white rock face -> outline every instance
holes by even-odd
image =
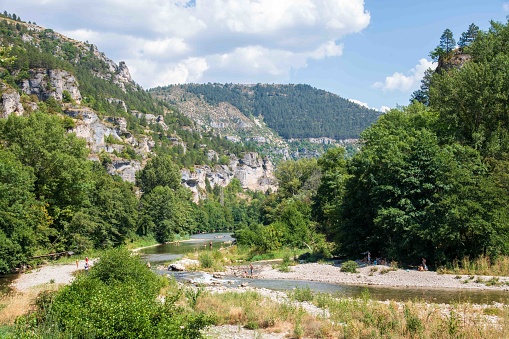
[[[243,159],[238,159],[233,155],[229,165],[217,165],[213,168],[206,166],[195,166],[193,173],[188,169],[181,170],[182,179],[182,183],[192,191],[195,201],[199,200],[203,191],[206,189],[206,179],[213,188],[215,185],[226,187],[235,177],[239,180],[243,188],[258,191],[277,190],[276,180],[273,173],[274,168],[269,159],[261,159],[257,153],[253,152],[246,154]]]
[[[21,115],[24,113],[24,109],[20,101],[20,95],[15,91],[11,89],[2,89],[7,91],[1,95],[1,107],[0,118],[7,118],[10,114]]]
[[[136,178],[135,173],[141,169],[141,163],[138,161],[123,159],[112,160],[112,164],[108,166],[108,173],[114,175],[118,175],[125,181],[132,182],[134,183]]]
[[[37,95],[40,100],[44,101],[51,97],[52,97],[58,101],[62,101],[64,91],[68,91],[70,94],[72,99],[77,103],[81,103],[82,98],[79,90],[79,86],[75,77],[65,70],[51,69],[29,69],[30,78],[22,80],[20,87],[23,92],[29,95]]]

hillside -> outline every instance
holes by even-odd
[[[294,85],[268,84],[245,85],[239,84],[212,84],[188,84],[154,88],[149,91],[158,98],[162,99],[180,108],[183,113],[190,115],[189,100],[193,95],[213,107],[219,108],[227,104],[233,106],[245,116],[257,121],[263,120],[265,124],[283,138],[288,139],[327,138],[338,140],[358,138],[361,132],[375,121],[381,113],[371,109],[366,108],[332,93],[301,84]]]

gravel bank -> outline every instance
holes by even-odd
[[[29,271],[20,275],[11,285],[15,289],[19,291],[24,292],[32,288],[40,285],[49,283],[60,284],[69,284],[74,278],[74,274],[77,270],[84,270],[85,260],[78,261],[78,267],[74,264],[50,265],[43,266]],[[88,261],[92,267],[93,264],[93,260]]]
[[[404,269],[392,270],[386,266],[369,266],[358,269],[358,273],[349,273],[341,272],[339,266],[330,264],[307,263],[290,267],[290,272],[281,272],[268,265],[257,268],[256,277],[267,279],[296,279],[321,282],[357,285],[374,285],[390,287],[440,288],[462,289],[509,290],[509,277],[499,277],[499,286],[486,286],[486,283],[476,282],[482,280],[485,282],[493,278],[492,276],[476,276],[472,279],[466,275],[461,275],[439,274],[429,271],[422,272],[415,270],[402,270]],[[468,283],[464,282],[468,279]]]

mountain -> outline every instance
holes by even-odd
[[[320,156],[327,148],[350,142],[349,138],[357,138],[361,130],[377,119],[379,112],[369,110],[331,93],[315,89],[307,85],[223,85],[217,84],[170,86],[146,91],[131,78],[127,65],[123,62],[116,64],[92,44],[71,39],[55,31],[3,14],[0,18],[0,39],[4,53],[13,56],[12,62],[3,62],[0,68],[0,114],[4,119],[10,115],[27,115],[42,108],[71,119],[69,131],[85,139],[90,150],[89,159],[101,162],[111,174],[118,174],[125,180],[134,182],[136,173],[156,154],[171,155],[182,170],[182,180],[198,197],[206,186],[204,178],[218,178],[210,183],[225,186],[234,178],[241,180],[242,186],[253,190],[273,188],[272,167],[281,160]]]
[[[149,90],[154,96],[167,102],[179,108],[181,112],[190,117],[195,117],[201,113],[195,107],[204,104],[217,108],[216,111],[234,108],[241,112],[244,117],[237,117],[238,122],[247,118],[257,126],[261,120],[271,129],[284,139],[328,138],[337,140],[358,138],[363,130],[377,120],[381,113],[354,103],[335,94],[303,84],[291,84],[287,85],[275,84],[260,84],[252,85],[207,83],[209,84],[189,84],[160,87]],[[222,114],[217,114],[218,120],[210,114],[205,114],[209,122],[209,126],[213,128],[221,127]],[[194,101],[195,105],[189,104]],[[245,126],[239,125],[243,129]]]

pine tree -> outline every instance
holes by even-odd
[[[474,41],[477,36],[479,32],[479,27],[473,23],[469,25],[467,32],[463,32],[459,41],[458,45],[462,48],[468,46]]]
[[[456,46],[456,42],[450,29],[445,29],[440,39],[440,42],[438,46],[431,53],[430,51],[430,56],[434,61],[438,61],[439,58],[449,54]]]

